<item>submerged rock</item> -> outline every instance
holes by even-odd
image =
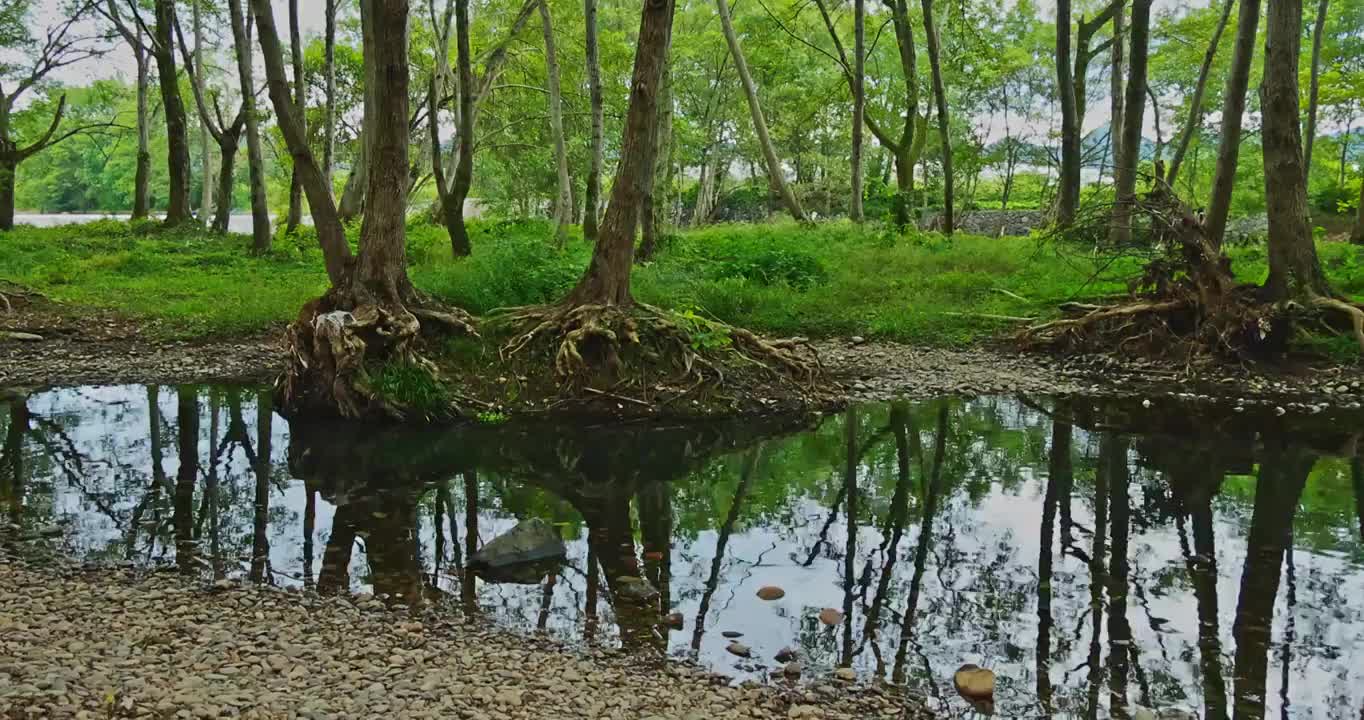
[[[519,523],[509,531],[495,538],[470,558],[469,567],[485,580],[498,583],[505,582],[525,584],[538,583],[551,570],[564,562],[566,558],[566,548],[556,529],[536,517]]]
[[[766,601],[771,601],[780,599],[785,596],[785,592],[782,588],[775,586],[764,586],[757,591],[757,597]]]
[[[614,585],[614,592],[617,597],[637,604],[645,604],[659,597],[659,592],[646,578],[635,576],[623,576],[616,578]]]
[[[831,608],[824,608],[819,612],[818,617],[821,623],[827,626],[835,626],[841,623],[843,619],[843,613],[838,610]]]

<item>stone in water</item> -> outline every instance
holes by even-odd
[[[774,586],[764,586],[757,591],[757,595],[761,600],[770,601],[781,599],[785,596],[785,592],[782,588]]]

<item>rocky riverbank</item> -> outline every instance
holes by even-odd
[[[176,574],[34,565],[0,551],[0,718],[221,718],[464,718],[470,720],[532,718],[640,718],[702,720],[730,718],[904,718],[904,701],[892,692],[830,680],[806,685],[729,686],[726,680],[679,662],[643,659],[616,652],[578,653],[540,638],[513,635],[435,608],[419,612],[391,609],[372,599],[321,596],[225,582],[209,585]]]

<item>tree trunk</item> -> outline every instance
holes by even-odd
[[[854,222],[864,221],[863,208],[863,129],[865,114],[865,13],[864,0],[854,0],[854,102],[852,126],[850,215]]]
[[[141,45],[141,33],[139,28],[137,37],[139,43],[134,45],[134,54],[136,70],[136,90],[137,148],[131,220],[145,220],[150,214],[150,201],[149,188],[151,159],[150,150],[150,117],[149,108],[148,65],[149,61],[147,53]]]
[[[214,204],[213,183],[209,180],[212,176],[212,162],[209,131],[205,123],[201,122],[199,130],[199,146],[201,181],[200,215],[199,220],[203,226],[208,227]],[[196,84],[200,92],[204,92],[203,43],[203,35],[201,5],[202,0],[192,0],[192,18],[195,48],[192,82]]]
[[[1109,242],[1116,247],[1123,247],[1130,243],[1132,235],[1132,218],[1136,203],[1136,190],[1137,170],[1140,158],[1145,101],[1151,0],[1132,0],[1129,68],[1125,91],[1123,132],[1118,145],[1120,162],[1115,169],[1115,202]]]
[[[1361,187],[1356,220],[1350,236],[1350,242],[1354,244],[1364,245],[1364,178],[1361,178]]]
[[[345,285],[351,258],[351,253],[325,178],[311,153],[303,127],[297,116],[298,110],[291,99],[283,62],[283,54],[273,16],[270,0],[251,0],[257,19],[260,43],[265,62],[268,89],[276,112],[277,122],[307,194],[313,220],[323,252],[329,279],[334,288]]]
[[[324,74],[325,78],[325,103],[323,151],[323,173],[330,189],[333,185],[333,173],[335,145],[336,110],[336,89],[335,56],[336,28],[337,0],[325,0]]]
[[[1126,63],[1122,40],[1125,34],[1125,19],[1124,15],[1125,3],[1120,2],[1113,17],[1113,33],[1110,54],[1111,65],[1110,82],[1110,145],[1113,149],[1112,163],[1115,168],[1122,164],[1120,143],[1115,139],[1122,136],[1125,119],[1124,96],[1124,78],[1126,71]]]
[[[1271,298],[1277,300],[1300,299],[1331,295],[1317,256],[1307,215],[1306,177],[1301,142],[1298,71],[1303,0],[1269,0],[1267,12],[1264,73],[1261,89],[1262,138],[1265,177],[1274,179],[1267,187],[1268,245],[1269,274],[1265,286]]]
[[[1218,154],[1210,197],[1204,223],[1204,231],[1214,249],[1220,248],[1225,232],[1238,163],[1242,121],[1246,105],[1246,96],[1259,22],[1260,0],[1239,0],[1237,33],[1224,94]]]
[[[1221,14],[1202,62],[1194,93],[1190,101],[1189,114],[1167,171],[1165,182],[1168,186],[1174,187],[1181,166],[1192,139],[1200,131],[1203,115],[1202,104],[1210,71],[1221,39],[1229,19],[1235,0],[1226,0]]]
[[[235,154],[239,145],[241,125],[236,123],[233,128],[224,128],[219,148],[221,158],[218,179],[218,202],[212,224],[213,232],[224,233],[228,231],[232,206],[231,200],[234,181]]]
[[[948,108],[941,64],[939,41],[933,16],[933,0],[922,0],[923,16],[927,46],[931,70],[933,91],[935,96],[941,149],[944,183],[944,197],[943,230],[949,237],[954,231],[954,198],[952,157]]]
[[[8,231],[13,229],[15,210],[15,185],[17,166],[17,162],[7,157],[0,156],[0,231]]]
[[[472,183],[474,144],[474,82],[470,44],[470,29],[468,11],[468,0],[453,0],[456,4],[455,15],[457,47],[457,70],[459,86],[458,153],[453,175],[449,202],[453,205],[454,211],[447,212],[449,232],[453,257],[464,257],[471,254],[471,244],[463,214],[463,207]]]
[[[553,206],[555,225],[555,245],[562,248],[567,238],[567,227],[571,221],[572,209],[572,194],[562,116],[562,95],[552,20],[547,0],[540,0],[539,5],[545,48],[545,55],[549,101],[549,116],[551,135],[553,139],[557,171],[557,191]]]
[[[640,207],[651,177],[655,162],[658,89],[662,79],[671,33],[675,6],[673,0],[644,0],[630,90],[630,98],[621,145],[620,162],[599,237],[590,264],[580,281],[564,300],[565,305],[595,304],[625,306],[634,303],[630,291],[630,274],[634,251],[634,238]],[[722,7],[725,0],[716,0]]]
[[[179,463],[173,494],[173,520],[176,564],[180,572],[189,574],[197,571],[196,554],[196,544],[193,537],[193,496],[199,468],[198,448],[199,440],[199,412],[198,399],[193,389],[183,386],[177,390],[178,454]]]
[[[727,0],[716,0],[724,34],[741,81],[759,143],[764,157],[770,187],[780,198],[794,219],[803,223],[809,221],[794,193],[785,181],[783,167],[776,154],[760,104],[757,92],[732,23]]]
[[[265,190],[264,169],[256,105],[255,94],[249,90],[242,93],[242,110],[245,120],[245,129],[247,140],[250,199],[252,219],[253,253],[262,254],[271,250],[272,238],[269,213]],[[247,21],[243,15],[242,0],[228,0],[239,81],[241,88],[254,88],[252,46]],[[255,16],[249,8],[246,13],[250,18]]]
[[[1056,62],[1057,85],[1061,108],[1061,165],[1057,206],[1057,225],[1065,228],[1073,222],[1078,205],[1081,176],[1081,159],[1080,124],[1077,115],[1075,79],[1072,75],[1070,62],[1071,44],[1071,0],[1058,0],[1056,26]]]
[[[909,227],[912,223],[912,199],[914,188],[914,170],[915,158],[911,156],[908,148],[902,145],[896,151],[894,155],[894,161],[897,190],[894,206],[895,221],[898,228],[903,229]]]
[[[190,156],[186,112],[180,95],[175,61],[174,36],[175,8],[174,0],[155,0],[155,26],[154,53],[156,59],[163,110],[167,129],[169,194],[165,220],[167,226],[177,225],[191,219],[190,202]]]
[[[342,191],[338,207],[338,214],[341,221],[349,222],[360,216],[363,211],[365,189],[368,183],[368,166],[366,133],[362,125],[358,141],[359,149]]]
[[[1305,132],[1303,158],[1304,156],[1304,174],[1309,184],[1313,149],[1317,125],[1320,73],[1320,59],[1324,27],[1327,17],[1329,0],[1319,0],[1313,31],[1313,43],[1311,57],[1307,126]]]
[[[655,144],[655,162],[649,181],[649,185],[641,206],[640,220],[641,226],[641,242],[635,261],[646,262],[654,259],[660,243],[660,236],[666,222],[667,190],[671,180],[670,146],[672,142],[673,105],[671,59],[666,59],[658,100],[658,119]]]
[[[306,140],[306,83],[298,7],[298,0],[289,0],[289,23],[291,54],[296,113],[296,118],[303,136]],[[286,234],[295,234],[302,218],[302,198],[303,190],[299,168],[294,168],[291,173],[290,186],[285,229]],[[330,182],[326,187],[330,195]]]
[[[597,240],[603,157],[603,98],[601,85],[597,30],[597,0],[584,0],[586,57],[591,119],[591,144],[589,169],[586,181],[583,226],[584,237],[591,241]]]
[[[362,224],[357,281],[382,301],[401,303],[412,291],[406,274],[405,227],[409,164],[408,86],[409,82],[408,51],[407,0],[368,0],[373,15],[371,37],[365,39],[366,65],[374,68],[374,77],[378,80],[372,97],[374,106],[371,116],[369,185],[366,194],[368,203]]]

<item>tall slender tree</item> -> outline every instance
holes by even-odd
[[[1115,202],[1109,241],[1118,248],[1130,243],[1132,232],[1132,220],[1136,204],[1137,169],[1140,155],[1146,94],[1151,0],[1132,0],[1129,66],[1124,99],[1124,124],[1121,139],[1121,162],[1115,170]]]
[[[865,74],[865,0],[854,0],[854,77],[851,163],[851,188],[850,217],[855,222],[863,222],[863,131],[866,99],[865,88],[866,81]]]
[[[271,249],[272,238],[269,213],[265,189],[264,166],[254,92],[242,92],[242,114],[245,120],[253,244],[253,252],[264,253]],[[244,12],[241,0],[227,0],[234,43],[234,51],[238,73],[239,84],[243,88],[254,88],[251,29],[254,12],[249,8]]]
[[[136,118],[137,146],[131,219],[136,220],[146,219],[150,213],[150,167],[151,163],[150,142],[149,76],[150,54],[146,37],[141,26],[135,22],[130,25],[121,14],[118,0],[105,0],[105,4],[100,7],[101,14],[108,19],[133,54],[135,66]]]
[[[163,114],[167,130],[168,198],[164,223],[169,227],[191,220],[191,180],[187,117],[179,87],[174,44],[174,30],[176,11],[175,0],[154,0],[155,19],[153,35],[153,54],[156,59]]]
[[[1237,31],[1223,99],[1217,161],[1203,231],[1214,248],[1220,247],[1227,223],[1238,164],[1243,116],[1246,108],[1246,96],[1259,23],[1260,0],[1239,0]]]
[[[325,0],[324,58],[324,75],[325,91],[324,105],[323,173],[330,188],[333,184],[334,161],[336,126],[336,64],[335,60],[336,38],[337,0]]]
[[[603,98],[601,83],[597,25],[597,0],[584,0],[584,10],[586,61],[591,119],[589,168],[585,184],[583,232],[586,239],[595,241],[598,234],[598,227],[603,157],[603,129],[604,121]]]
[[[936,103],[937,119],[942,157],[944,188],[944,206],[942,228],[946,234],[951,235],[955,227],[954,206],[954,184],[948,103],[942,69],[940,44],[933,13],[933,0],[922,0],[923,19],[928,56],[929,56],[933,91]]]
[[[777,194],[788,211],[798,222],[809,222],[807,217],[790,185],[786,182],[784,168],[776,153],[759,100],[756,86],[749,71],[742,49],[731,18],[727,0],[715,0],[723,32],[743,88],[758,141],[762,152],[770,188]]]
[[[235,115],[230,123],[226,121],[215,96],[211,107],[204,87],[199,80],[202,76],[201,61],[190,54],[177,25],[177,33],[184,62],[194,80],[191,86],[202,129],[211,136],[218,146],[221,159],[218,176],[218,195],[223,201],[217,204],[211,226],[214,232],[225,233],[229,230],[231,204],[230,200],[234,184],[234,171],[235,157],[246,121],[244,105]],[[211,197],[206,194],[204,202],[211,203]],[[206,176],[201,182],[210,184]]]
[[[307,132],[306,109],[306,84],[305,67],[301,37],[298,0],[289,0],[288,7],[294,102],[297,109],[296,118],[305,137]],[[285,225],[285,233],[292,234],[296,232],[302,218],[303,187],[298,168],[291,171],[288,204]],[[330,183],[328,182],[327,190],[330,195]]]
[[[212,157],[210,149],[210,131],[206,123],[201,122],[199,129],[199,145],[201,185],[199,212],[199,223],[208,228],[214,205],[214,195],[213,184],[209,179],[212,175]],[[186,61],[194,93],[202,95],[205,83],[203,58],[204,44],[201,4],[203,0],[191,0],[194,41],[193,62]],[[183,51],[185,43],[177,25],[177,38]],[[226,204],[230,205],[230,196]]]
[[[1176,181],[1185,156],[1193,138],[1201,130],[1203,115],[1203,101],[1211,68],[1231,13],[1236,0],[1225,0],[1222,10],[1202,62],[1194,93],[1191,98],[1189,113],[1164,179],[1167,184],[1173,187]]]
[[[1071,68],[1071,21],[1072,5],[1071,0],[1057,0],[1055,55],[1057,85],[1061,111],[1061,160],[1057,199],[1057,224],[1063,227],[1068,226],[1073,222],[1079,201],[1080,177],[1080,120],[1077,115],[1075,84]]]
[[[1320,86],[1320,75],[1322,43],[1329,5],[1329,0],[1319,0],[1312,32],[1312,47],[1309,76],[1308,114],[1306,128],[1304,132],[1304,172],[1310,183],[1310,169],[1312,162],[1312,154],[1317,128],[1318,109]]]
[[[572,220],[572,190],[569,172],[562,108],[562,91],[559,74],[559,66],[555,44],[553,24],[548,0],[540,0],[539,7],[544,40],[547,86],[549,101],[549,121],[557,171],[557,190],[553,207],[555,223],[555,244],[562,248],[567,236],[567,227]]]

